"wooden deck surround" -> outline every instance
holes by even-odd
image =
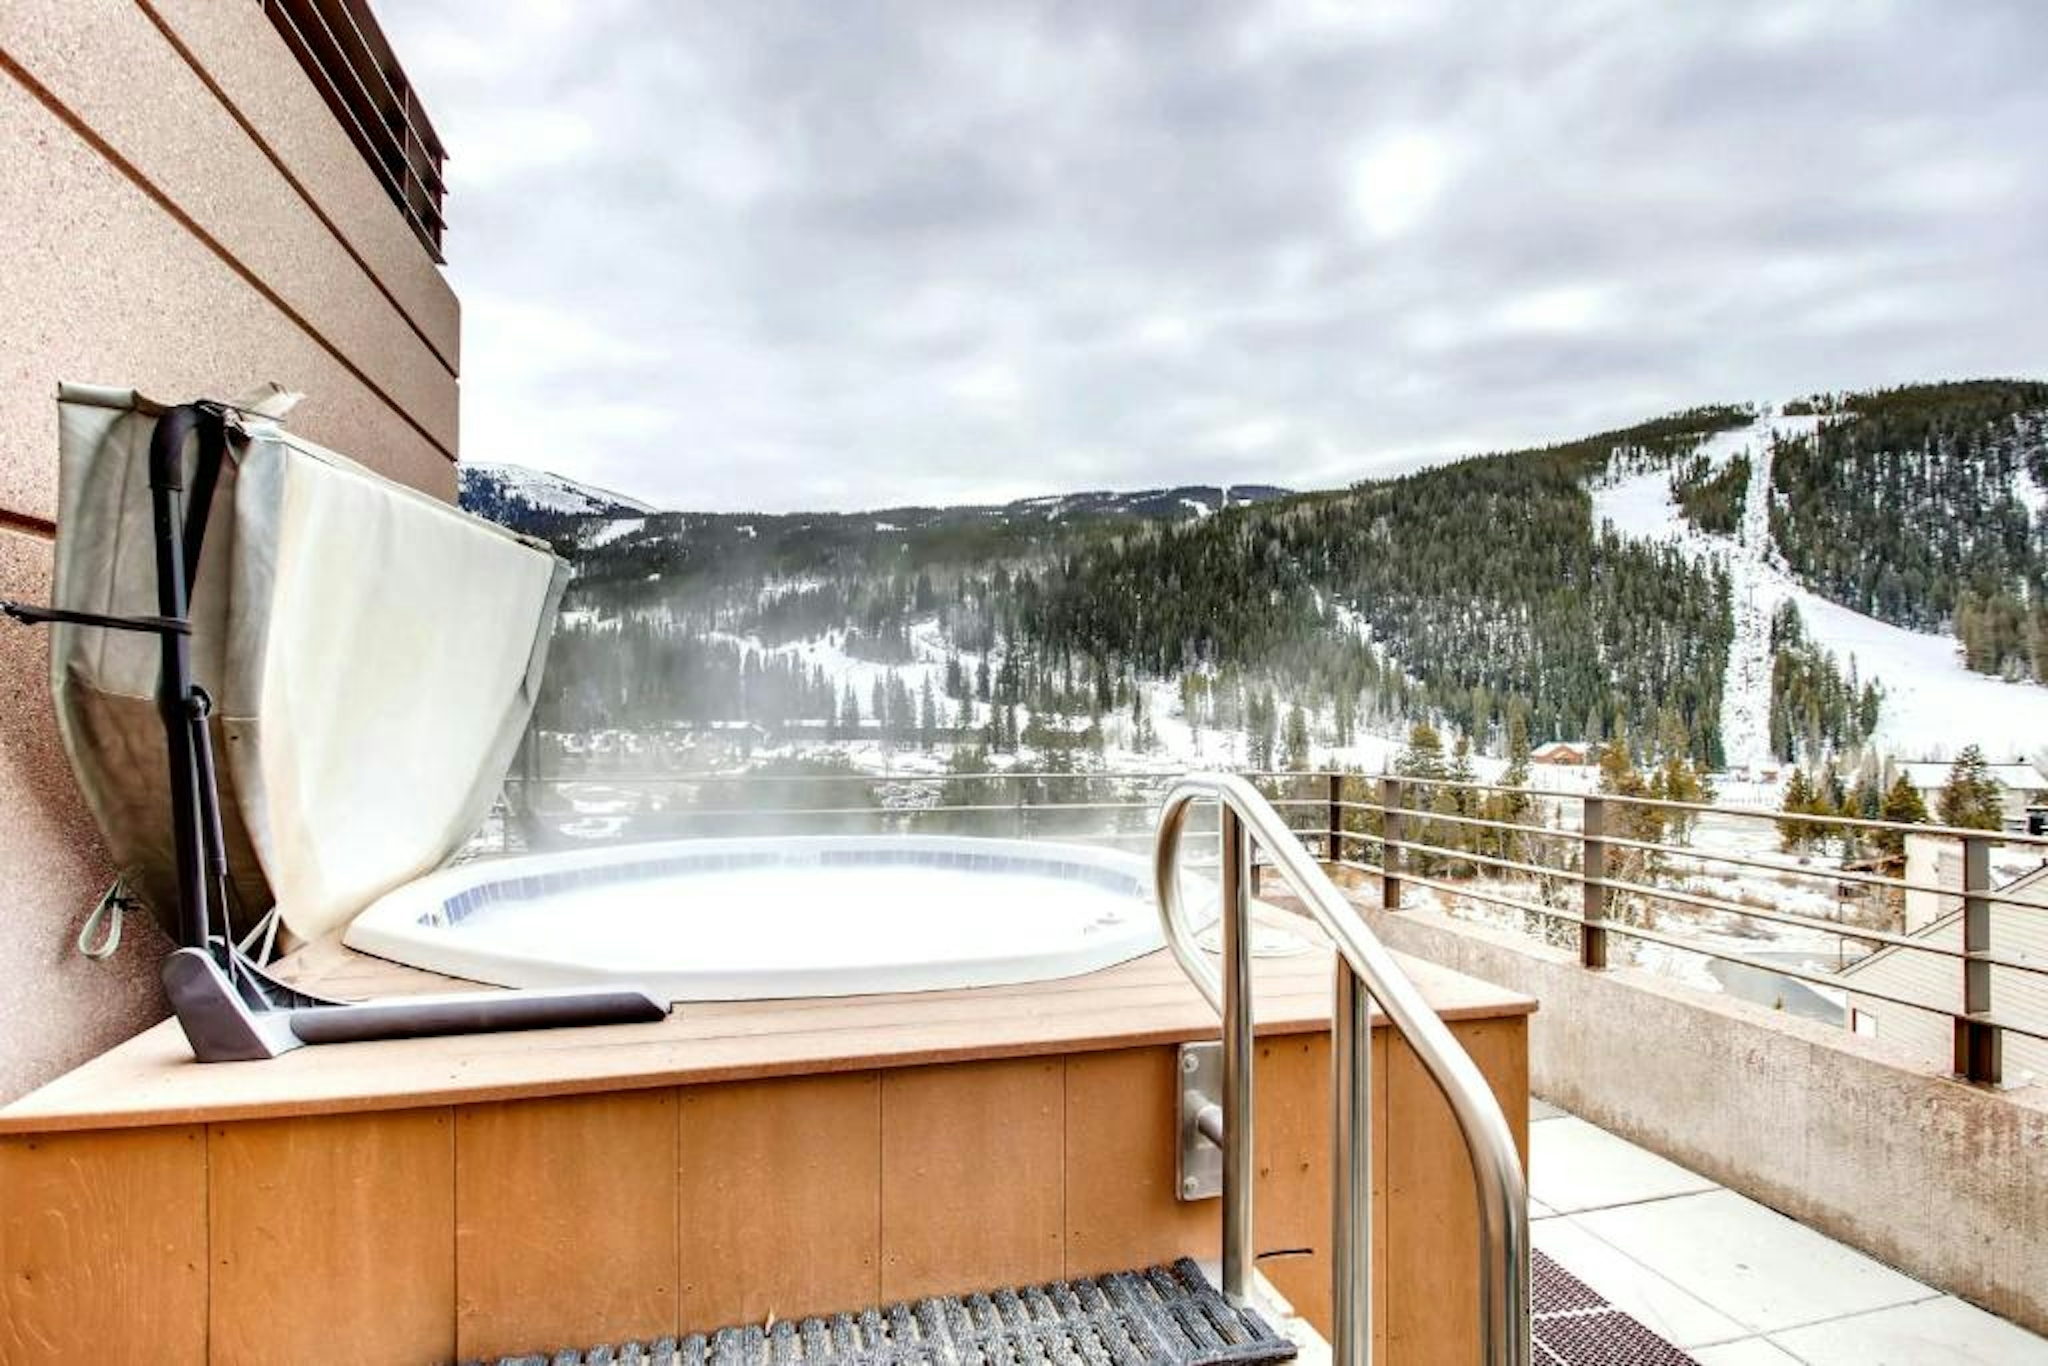
[[[1216,1254],[1219,1207],[1174,1198],[1175,1043],[1216,1036],[1216,1019],[1163,953],[1080,978],[1022,986],[897,996],[682,1006],[663,1024],[309,1048],[263,1063],[198,1066],[169,1021],[0,1111],[0,1361],[436,1361],[638,1338]],[[1376,1333],[1390,1362],[1471,1361],[1476,1317],[1476,1227],[1467,1162],[1446,1108],[1403,1043],[1374,1032]],[[1262,1271],[1328,1331],[1329,953],[1258,960],[1257,1229]],[[1493,1084],[1526,1149],[1526,999],[1417,961],[1409,969]],[[303,981],[384,991],[446,984],[342,952],[304,956]]]

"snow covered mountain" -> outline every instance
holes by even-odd
[[[1668,469],[1625,472],[1595,485],[1593,519],[1630,538],[1677,547],[1696,562],[1717,564],[1729,574],[1734,630],[1723,691],[1721,734],[1728,764],[1737,768],[1762,768],[1773,763],[1770,727],[1774,668],[1771,622],[1788,604],[1796,608],[1808,634],[1847,674],[1878,686],[1883,695],[1872,743],[1889,753],[1946,757],[1973,740],[2001,753],[2022,753],[2048,740],[2048,688],[1971,671],[1953,634],[1907,629],[1851,609],[1801,583],[1772,539],[1773,450],[1787,443],[1811,441],[1823,418],[1762,403],[1754,423],[1714,434],[1698,450],[1713,475],[1726,472],[1738,461],[1747,462],[1746,487],[1731,531],[1705,531],[1680,508]],[[2016,478],[2032,488],[2032,479],[2023,472]]]
[[[688,523],[730,521],[744,526],[793,521],[805,528],[865,528],[880,534],[979,524],[1067,526],[1101,519],[1137,519],[1176,522],[1204,518],[1220,510],[1289,496],[1290,490],[1262,483],[1223,486],[1191,485],[1125,491],[1093,490],[1026,498],[1003,504],[891,507],[852,513],[747,514],[667,513]],[[585,549],[612,544],[639,532],[657,510],[644,502],[554,474],[514,465],[465,465],[461,467],[460,501],[464,509],[522,531],[552,538],[574,529],[573,544]]]
[[[465,463],[459,466],[459,503],[465,510],[516,529],[548,535],[564,519],[635,517],[654,511],[649,505],[616,493],[555,474],[517,465]]]
[[[2048,736],[2048,384],[1995,379],[1692,409],[1543,448],[1475,456],[1397,478],[1301,494],[1270,486],[1190,486],[1048,495],[1003,504],[792,514],[671,513],[534,471],[465,471],[465,505],[551,540],[578,565],[550,678],[552,718],[565,730],[628,729],[713,721],[841,727],[855,714],[902,728],[933,691],[939,728],[978,734],[993,753],[1041,749],[1085,733],[1142,754],[1155,745],[1187,760],[1240,752],[1270,762],[1282,718],[1324,757],[1368,764],[1419,719],[1468,738],[1476,756],[1503,755],[1509,733],[1587,743],[1625,733],[1641,754],[1681,750],[1702,767],[1751,771],[1869,756],[1942,757],[1974,742],[2000,758],[2037,752]]]

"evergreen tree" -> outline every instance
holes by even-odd
[[[1795,817],[1829,814],[1824,793],[1812,780],[1803,768],[1794,767],[1780,806],[1786,817],[1777,822],[1783,848],[1793,852],[1804,852],[1825,837],[1828,827],[1812,820],[1800,820]]]
[[[1471,759],[1471,744],[1469,735],[1461,732],[1454,743],[1452,761],[1445,775],[1449,782],[1461,785],[1445,789],[1448,805],[1453,814],[1470,815],[1476,809],[1478,794],[1472,785],[1477,783],[1477,774]]]
[[[1311,741],[1309,725],[1305,711],[1298,701],[1291,705],[1287,716],[1284,738],[1287,768],[1296,771],[1307,771],[1311,765]]]
[[[1507,724],[1507,765],[1502,776],[1502,790],[1490,794],[1480,807],[1486,818],[1500,822],[1525,825],[1534,805],[1526,790],[1530,775],[1530,747],[1527,720],[1524,711],[1518,704],[1509,710]],[[1501,857],[1514,858],[1519,856],[1523,839],[1518,833],[1510,831],[1492,831],[1491,851]]]
[[[1847,814],[1870,820],[1881,819],[1886,796],[1876,759],[1867,754],[1858,766],[1856,777],[1844,809]]]
[[[1970,744],[1960,752],[1938,797],[1937,807],[1942,824],[1962,828],[1997,830],[2003,827],[2002,787],[1989,773],[1985,757],[1978,745]]]
[[[1416,721],[1411,727],[1406,749],[1396,760],[1395,772],[1398,776],[1440,780],[1444,776],[1441,735],[1428,721]]]
[[[849,680],[844,687],[839,714],[839,731],[842,738],[850,739],[857,738],[860,732],[861,716],[858,698],[853,684]]]
[[[1885,794],[1879,816],[1884,821],[1903,824],[1923,824],[1927,822],[1929,813],[1921,794],[1904,773],[1900,773]],[[1888,856],[1898,858],[1904,854],[1905,832],[1887,830],[1879,833],[1875,841],[1879,849]]]

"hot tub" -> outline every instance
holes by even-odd
[[[1084,846],[961,837],[900,836],[690,840],[475,862],[432,874],[384,896],[356,918],[343,939],[352,949],[457,977],[519,988],[631,982],[673,1001],[753,1000],[905,992],[1040,981],[1092,972],[1162,948],[1147,861],[1134,855]]]

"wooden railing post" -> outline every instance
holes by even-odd
[[[1401,850],[1396,842],[1404,838],[1404,824],[1402,812],[1402,781],[1398,778],[1390,776],[1381,778],[1382,832],[1381,861],[1382,907],[1388,910],[1398,910],[1401,906]]]
[[[1583,798],[1582,827],[1582,882],[1583,892],[1581,940],[1582,967],[1601,970],[1607,966],[1607,933],[1602,925],[1607,909],[1605,824],[1606,809],[1604,800],[1596,795]]]
[[[1335,865],[1343,859],[1345,853],[1342,803],[1343,787],[1343,773],[1333,770],[1327,775],[1327,786],[1328,820],[1326,838],[1326,862]]]
[[[1964,868],[1963,950],[1973,956],[1963,959],[1963,1016],[1954,1021],[1954,1070],[1969,1081],[1995,1085],[2002,1081],[2002,1032],[1989,1019],[1992,1008],[1991,963],[1975,956],[1991,952],[1991,903],[1985,896],[1991,889],[1990,857],[1991,841],[1987,834],[1962,837]]]

